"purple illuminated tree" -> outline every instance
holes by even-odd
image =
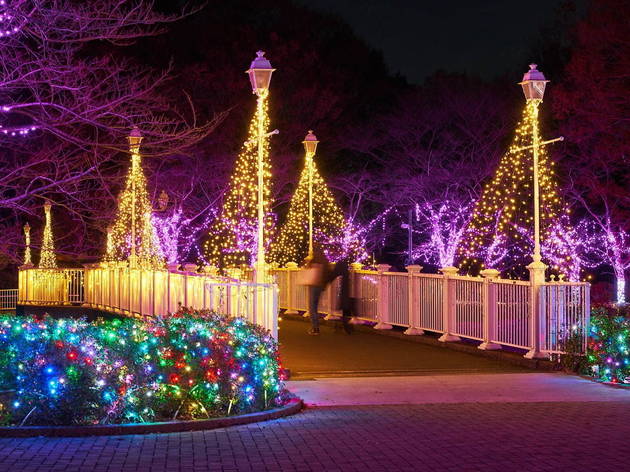
[[[415,248],[412,257],[441,268],[444,267],[453,266],[458,247],[471,216],[470,205],[452,200],[445,199],[431,202],[417,203],[415,209],[416,220],[420,222],[420,227],[414,231],[422,235],[423,240],[419,246]]]

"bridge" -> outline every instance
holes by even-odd
[[[423,273],[420,266],[409,266],[406,272],[391,272],[389,266],[381,265],[375,270],[366,270],[355,264],[351,273],[351,294],[357,301],[354,322],[372,324],[375,329],[404,328],[407,335],[421,335],[427,332],[438,333],[442,342],[466,340],[479,342],[479,349],[492,350],[504,347],[522,350],[527,358],[544,358],[564,351],[564,343],[572,336],[580,336],[585,350],[590,309],[589,284],[558,281],[537,284],[526,281],[500,279],[496,271],[484,271],[484,277],[458,276],[456,268],[445,268],[438,274]],[[176,312],[181,306],[213,310],[233,316],[241,316],[268,329],[277,337],[279,311],[308,314],[307,287],[297,284],[299,268],[291,262],[284,268],[270,271],[275,283],[257,284],[250,281],[251,272],[245,271],[231,278],[219,276],[211,272],[198,272],[194,264],[160,270],[134,269],[123,263],[91,264],[80,269],[43,269],[23,266],[19,272],[19,288],[16,295],[6,295],[7,304],[13,301],[19,306],[83,306],[125,316],[145,317],[162,316]],[[338,281],[334,281],[321,296],[319,311],[328,318],[340,317],[337,307]]]

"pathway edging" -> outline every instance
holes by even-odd
[[[304,407],[303,402],[300,398],[294,397],[285,405],[274,409],[231,417],[215,418],[206,420],[178,421],[138,424],[102,425],[78,426],[32,426],[0,427],[0,437],[37,437],[41,436],[54,437],[114,436],[121,435],[163,433],[170,433],[218,429],[231,426],[262,422],[296,414]]]

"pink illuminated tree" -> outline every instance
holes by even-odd
[[[421,234],[424,240],[414,251],[412,259],[419,259],[427,263],[441,267],[453,266],[461,239],[471,216],[470,205],[452,200],[447,199],[431,202],[425,202],[415,206],[415,218],[420,223],[419,228],[414,231]]]

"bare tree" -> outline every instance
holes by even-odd
[[[2,244],[2,240],[15,241],[21,222],[39,215],[44,197],[53,199],[56,220],[65,219],[64,231],[58,246],[76,254],[99,250],[100,242],[115,201],[118,186],[127,164],[125,138],[132,126],[137,125],[145,136],[143,154],[151,158],[166,159],[185,151],[210,133],[220,116],[204,123],[197,123],[194,108],[184,94],[176,97],[161,93],[171,76],[171,69],[155,72],[138,65],[124,53],[139,38],[165,33],[167,24],[193,12],[189,10],[175,16],[166,16],[155,13],[152,2],[137,0],[76,1],[72,0],[17,0],[0,4],[0,11],[5,29],[0,35],[1,54],[0,77],[0,203],[4,224],[0,238],[0,251],[16,262],[20,257],[13,243]],[[185,107],[177,106],[176,101],[185,103]]]

